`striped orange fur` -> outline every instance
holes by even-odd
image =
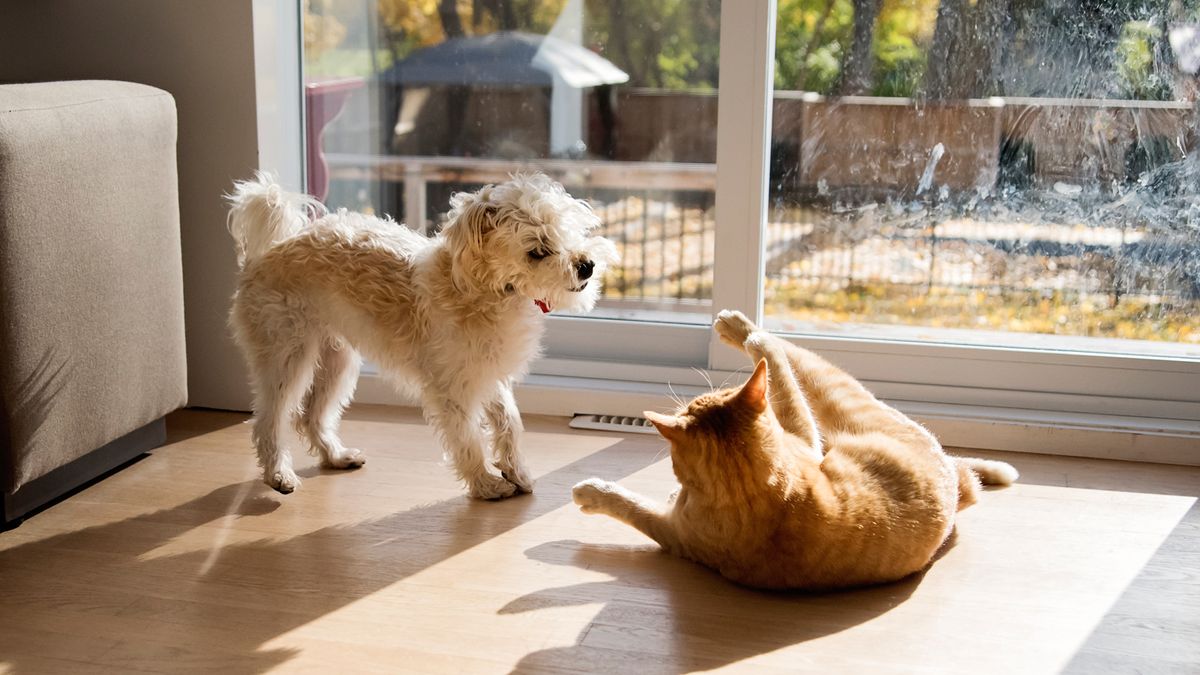
[[[893,408],[879,401],[858,381],[819,356],[761,330],[738,312],[721,312],[714,328],[723,341],[747,353],[758,365],[745,385],[699,396],[673,415],[645,413],[671,445],[672,462],[680,487],[671,505],[663,507],[610,482],[593,479],[575,486],[574,496],[585,512],[604,513],[636,527],[672,553],[712,567],[731,580],[757,588],[818,589],[858,586],[896,580],[926,568],[952,532],[956,511],[977,501],[980,483],[1009,484],[1018,476],[1013,466],[1000,462],[947,456],[931,433]]]

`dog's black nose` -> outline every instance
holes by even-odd
[[[577,263],[576,268],[578,279],[582,281],[590,278],[593,272],[594,266],[594,262],[590,260],[586,260]]]

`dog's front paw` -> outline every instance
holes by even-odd
[[[757,330],[757,326],[739,311],[722,310],[715,321],[713,327],[719,338],[728,345],[738,349],[743,349],[746,342],[750,335]]]
[[[489,473],[485,473],[468,481],[468,492],[469,496],[476,499],[491,500],[496,500],[510,497],[517,493],[517,486],[502,477]]]
[[[364,453],[357,449],[352,448],[348,448],[338,452],[324,456],[321,463],[323,467],[333,469],[354,469],[362,467],[366,463],[366,458]]]
[[[617,487],[614,483],[597,478],[591,478],[575,485],[572,492],[574,501],[584,513],[592,514],[597,513],[605,513],[604,505]]]
[[[277,491],[283,494],[289,494],[299,487],[301,482],[299,477],[290,469],[282,468],[264,476],[264,482]]]
[[[532,493],[535,482],[528,470],[523,464],[508,465],[498,461],[495,465],[500,472],[503,478],[516,486],[518,490],[524,493]]]

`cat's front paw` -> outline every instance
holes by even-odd
[[[575,485],[572,492],[574,501],[585,514],[605,513],[604,505],[617,486],[613,483],[597,478],[591,478]]]
[[[739,350],[743,349],[746,341],[751,334],[757,330],[757,326],[742,313],[735,310],[722,310],[718,315],[713,327],[719,338],[727,344]]]

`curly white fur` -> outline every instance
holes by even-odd
[[[342,210],[330,215],[312,198],[283,192],[269,175],[259,173],[253,181],[235,183],[229,222],[242,267],[230,319],[236,340],[247,358],[255,390],[254,442],[266,483],[283,493],[291,492],[300,484],[280,437],[281,425],[290,418],[327,467],[350,468],[364,464],[362,452],[344,447],[337,434],[338,421],[355,388],[362,352],[405,388],[420,391],[426,418],[435,427],[457,473],[474,497],[492,499],[532,490],[533,481],[517,450],[522,426],[512,392],[513,380],[523,375],[540,348],[546,310],[588,311],[594,306],[605,267],[617,258],[613,244],[588,233],[600,223],[589,206],[543,175],[517,175],[508,182],[453,196],[448,223],[436,237],[425,238],[391,221]],[[484,447],[490,441],[500,475],[493,474],[484,463]]]

